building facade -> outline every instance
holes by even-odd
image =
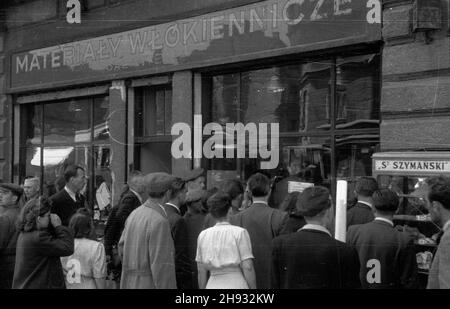
[[[90,180],[86,190],[93,206],[99,203],[98,190],[105,181],[116,199],[131,170],[138,169],[146,173],[160,171],[178,174],[194,167],[206,167],[209,187],[227,178],[245,178],[265,166],[260,164],[274,159],[275,165],[265,170],[272,177],[284,174],[289,166],[297,164],[306,171],[305,180],[334,187],[337,179],[352,180],[359,176],[372,175],[371,156],[377,151],[404,150],[448,150],[450,144],[445,133],[450,124],[448,109],[450,56],[448,18],[449,0],[441,0],[433,7],[420,7],[418,1],[382,1],[220,0],[106,0],[82,1],[81,24],[69,24],[66,19],[66,1],[41,0],[27,1],[16,0],[3,3],[4,23],[0,29],[0,178],[20,183],[27,175],[40,177],[47,195],[59,189],[62,170],[69,164],[76,163],[85,167]],[[236,128],[226,125],[241,123],[248,129],[255,125],[256,132],[240,143],[234,135]],[[182,123],[191,128],[190,144],[179,145],[181,131],[173,132],[173,125]],[[421,16],[419,22],[414,17],[419,10],[432,12]],[[274,125],[280,130],[277,144],[272,143],[275,134]],[[174,146],[179,146],[180,159],[172,154]]]

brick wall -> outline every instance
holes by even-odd
[[[392,150],[408,150],[435,149],[450,150],[450,135],[448,131],[450,127],[450,42],[448,16],[449,0],[441,0],[442,8],[442,30],[430,32],[431,41],[427,41],[423,32],[412,32],[413,1],[385,1],[383,9],[383,37],[385,44],[383,51],[382,76],[382,87],[381,110],[382,114],[381,135],[381,147],[383,151]]]

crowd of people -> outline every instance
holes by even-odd
[[[395,228],[393,218],[399,207],[399,196],[392,190],[378,187],[376,180],[370,177],[361,177],[354,188],[358,202],[347,211],[347,242],[340,242],[333,237],[335,211],[329,189],[322,186],[307,187],[301,192],[289,192],[278,185],[277,206],[271,205],[273,184],[264,173],[255,173],[243,184],[238,179],[225,181],[221,187],[206,190],[204,169],[195,169],[178,176],[162,173],[153,173],[145,175],[138,171],[130,173],[127,188],[110,212],[102,241],[98,240],[91,213],[85,206],[84,197],[80,192],[86,183],[85,171],[80,166],[70,166],[64,171],[65,188],[48,198],[39,195],[39,178],[27,179],[23,186],[10,183],[0,183],[0,289],[49,288],[94,289],[112,288],[133,289],[267,289],[340,288],[419,288],[418,271],[413,238],[409,233]],[[441,234],[428,279],[428,288],[450,288],[450,179],[442,176],[427,179],[427,208],[433,221],[441,227]]]

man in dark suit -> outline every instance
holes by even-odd
[[[118,204],[114,206],[109,217],[105,230],[105,236],[104,240],[106,257],[108,264],[108,270],[116,281],[120,281],[121,267],[121,263],[117,253],[117,246],[124,228],[125,227],[125,223],[130,214],[138,207],[143,204],[144,200],[143,196],[145,192],[145,186],[144,175],[139,171],[132,171],[129,175],[128,188],[121,195]]]
[[[15,264],[16,250],[16,246],[19,232],[16,226],[16,222],[20,211],[19,204],[21,197],[23,194],[23,189],[18,185],[11,183],[0,183],[0,289],[11,289],[13,280]]]
[[[374,217],[373,210],[373,205],[372,196],[375,191],[378,190],[378,185],[376,180],[372,177],[362,177],[357,180],[355,187],[355,193],[357,196],[358,202],[352,207],[347,211],[347,228],[352,225],[360,224],[364,224],[373,221]]]
[[[52,202],[52,213],[56,214],[60,217],[63,226],[68,226],[70,219],[77,209],[85,207],[85,198],[80,192],[86,184],[85,170],[81,167],[76,165],[69,165],[64,172],[64,177],[66,184],[63,189],[49,198]]]
[[[382,189],[374,192],[373,197],[373,205],[375,209],[375,219],[371,222],[361,225],[354,225],[349,227],[347,234],[347,243],[355,247],[358,252],[360,263],[360,277],[362,288],[380,288],[384,289],[391,288],[395,289],[406,288],[418,288],[416,255],[415,253],[413,239],[410,234],[398,231],[394,228],[393,217],[399,206],[399,198],[396,193],[388,189]]]
[[[344,243],[334,239],[327,228],[332,224],[334,213],[329,190],[321,186],[306,188],[297,200],[297,212],[304,217],[307,224],[295,233],[279,236],[273,240],[272,263],[272,288],[279,289],[332,288],[356,288],[360,286],[358,277],[359,269],[359,260],[356,250]]]
[[[450,289],[450,178],[442,176],[437,177],[432,177],[426,181],[428,190],[426,199],[427,201],[427,207],[431,216],[431,219],[442,228],[443,233],[433,260],[428,279],[427,289]]]
[[[249,178],[247,185],[247,189],[251,194],[253,201],[252,205],[248,208],[235,215],[230,218],[230,223],[246,229],[250,236],[253,254],[255,258],[255,264],[254,264],[258,289],[266,289],[270,288],[270,261],[272,239],[279,235],[288,217],[286,213],[268,206],[268,201],[270,190],[270,179],[266,176],[260,173],[256,173]]]
[[[181,215],[180,207],[185,201],[187,190],[186,184],[182,179],[178,178],[173,181],[169,190],[168,202],[166,202],[163,206],[166,211],[171,229],[171,234],[174,241],[175,251],[175,263],[177,287],[179,289],[192,289],[191,266],[188,253],[188,235],[186,222]]]

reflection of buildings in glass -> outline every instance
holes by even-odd
[[[300,120],[304,122],[303,128],[299,131],[306,131],[321,128],[320,126],[329,123],[329,115],[327,105],[327,97],[329,94],[330,68],[329,64],[317,63],[308,63],[303,66],[303,75],[300,84],[300,89],[299,93],[301,110],[305,110],[299,115],[305,120]]]

